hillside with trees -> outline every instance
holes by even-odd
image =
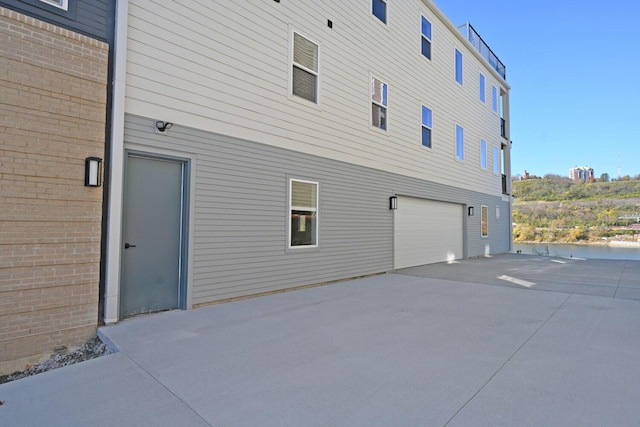
[[[600,179],[593,182],[578,182],[556,175],[547,175],[541,179],[514,180],[512,188],[515,199],[513,207],[513,237],[515,242],[576,243],[610,244],[617,242],[639,242],[640,226],[635,218],[622,218],[640,214],[640,176],[610,181],[605,173]]]

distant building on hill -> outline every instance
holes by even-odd
[[[581,181],[585,182],[589,180],[594,180],[595,178],[594,169],[590,167],[584,166],[577,166],[569,170],[569,176],[571,180],[577,181]]]

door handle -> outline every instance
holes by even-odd
[[[124,247],[125,249],[134,248],[136,247],[136,245],[132,245],[128,243],[125,243]]]

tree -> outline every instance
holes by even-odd
[[[610,182],[610,177],[608,173],[604,173],[602,174],[601,175],[599,181],[602,182]]]

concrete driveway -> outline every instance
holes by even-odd
[[[406,271],[185,311],[174,311],[138,318],[100,329],[102,334],[121,349],[119,353],[0,386],[0,425],[271,426],[597,426],[640,426],[640,301],[622,298],[621,288],[638,288],[640,262],[592,261],[557,263],[548,258],[507,255],[425,267],[437,277],[449,268],[447,278],[413,276]],[[583,290],[578,277],[564,273],[571,269],[593,272],[583,279],[587,289],[615,288],[610,296],[542,288],[571,279],[570,289]],[[523,282],[495,279],[504,275]]]

